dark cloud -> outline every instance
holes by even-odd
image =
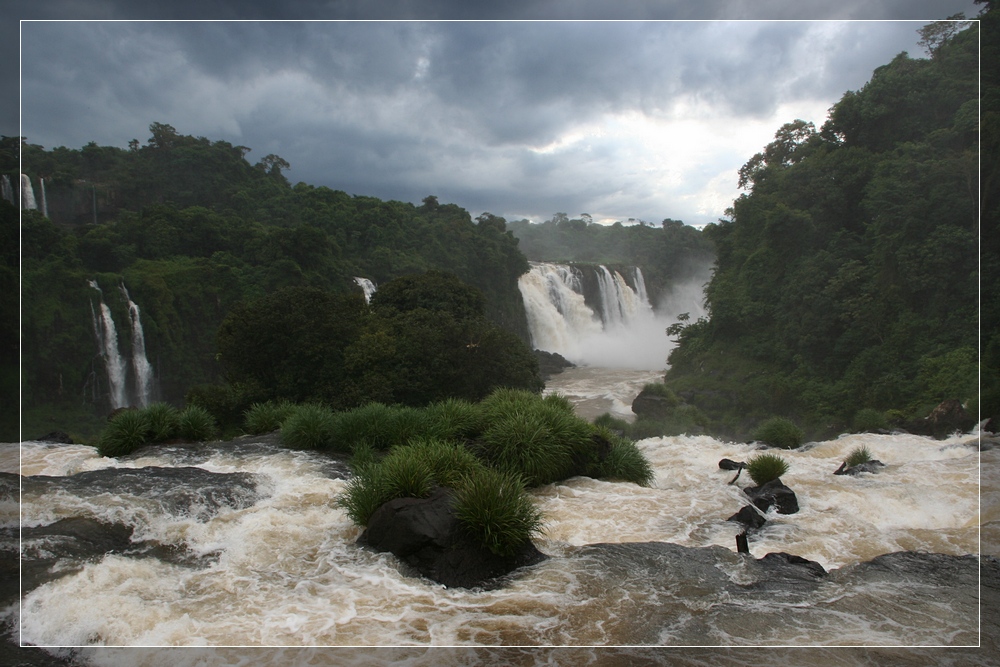
[[[862,86],[874,69],[900,51],[914,48],[919,23],[845,22],[315,22],[251,20],[243,21],[30,22],[23,25],[23,131],[34,144],[77,147],[88,141],[123,146],[133,137],[145,142],[151,121],[170,123],[181,132],[251,146],[250,159],[275,152],[293,163],[289,178],[383,198],[418,201],[429,193],[476,211],[544,216],[567,208],[654,221],[667,217],[714,219],[694,202],[715,178],[731,173],[767,140],[787,113],[804,114],[819,125],[825,110],[847,90]],[[357,2],[286,3],[280,11],[258,2],[219,2],[206,7],[204,17],[257,19],[361,16]],[[703,147],[689,147],[690,136],[641,138],[634,133],[668,120],[717,125],[723,136],[735,122],[757,123],[758,143],[735,147],[706,134]],[[147,5],[92,1],[72,5],[82,17],[181,18],[192,5],[184,2]],[[566,3],[507,3],[510,17],[569,10]],[[682,3],[627,2],[616,5],[624,16],[671,7],[680,16]],[[838,11],[873,17],[893,3],[846,3]],[[49,18],[70,10],[66,5],[37,3],[30,18]],[[941,17],[965,9],[960,2],[928,3],[925,10]],[[608,10],[606,2],[574,3],[579,16]],[[414,3],[389,3],[381,11],[416,12]],[[428,12],[444,12],[450,2],[421,5]],[[763,15],[784,3],[762,2],[757,7]]]

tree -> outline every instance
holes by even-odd
[[[957,33],[966,27],[969,23],[965,19],[964,13],[960,12],[948,17],[944,20],[930,23],[924,26],[917,31],[921,38],[917,43],[929,56],[934,57],[942,45],[946,43]]]

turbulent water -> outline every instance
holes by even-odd
[[[978,566],[975,558],[982,521],[985,553],[997,553],[996,450],[981,453],[970,435],[936,441],[914,435],[851,435],[784,453],[791,467],[782,480],[796,492],[802,510],[793,516],[769,515],[766,526],[750,536],[750,557],[734,552],[738,525],[725,520],[747,502],[730,472],[717,468],[720,458],[747,460],[755,447],[703,437],[652,438],[639,444],[657,471],[652,489],[579,477],[531,493],[546,518],[546,532],[537,545],[550,559],[514,574],[503,588],[489,591],[444,588],[411,573],[392,556],[355,547],[359,531],[335,505],[348,476],[342,463],[320,454],[282,450],[269,438],[248,438],[212,446],[154,448],[117,461],[99,457],[91,447],[25,442],[21,447],[23,553],[50,568],[8,613],[19,620],[22,642],[51,646],[417,646],[798,645],[965,646],[979,644]],[[42,527],[75,517],[125,527],[124,543],[81,557],[77,528],[44,536]],[[589,390],[585,376],[555,378],[582,406],[593,400],[625,405],[629,397],[600,391],[600,374],[593,370]],[[864,444],[887,466],[881,473],[853,477],[832,475],[851,448]],[[162,652],[120,654],[98,651],[84,654],[94,664],[184,664]],[[820,563],[830,574],[818,578],[803,568],[757,560],[771,552],[786,552]],[[0,466],[9,473],[19,470],[14,445],[0,452]],[[455,651],[433,659],[460,665],[484,654]],[[237,653],[211,653],[222,664],[240,664]],[[984,474],[984,509],[979,512],[980,455]],[[538,658],[504,654],[510,664]],[[290,662],[323,658],[298,652]],[[8,523],[16,523],[15,507],[7,504]],[[877,558],[898,551],[929,553]],[[616,653],[607,660],[646,655]]]

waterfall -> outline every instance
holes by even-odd
[[[40,178],[41,207],[41,212],[43,216],[48,217],[47,202],[45,184],[44,178]]]
[[[29,177],[25,174],[21,174],[21,209],[36,209],[37,207],[35,200],[33,188]]]
[[[110,403],[113,410],[127,405],[126,393],[126,365],[119,351],[117,333],[110,309],[104,301],[102,292],[95,280],[87,283],[101,294],[100,306],[101,316],[99,320],[91,303],[95,335],[98,342],[99,352],[105,361],[110,388]]]
[[[150,403],[152,388],[152,368],[146,356],[143,327],[141,323],[139,307],[130,298],[125,286],[121,283],[120,287],[124,298],[128,305],[132,334],[132,366],[134,373],[136,402],[139,407],[144,407]]]
[[[370,302],[371,297],[377,289],[375,284],[370,279],[359,277],[355,277],[354,280],[356,284],[360,286],[363,291],[366,302]]]
[[[13,204],[15,203],[13,195],[12,186],[8,175],[4,174],[0,180],[0,195],[5,200]]]
[[[663,370],[673,342],[665,335],[665,328],[676,321],[678,313],[672,304],[663,304],[662,312],[655,312],[649,299],[642,272],[636,266],[625,271],[632,283],[621,272],[602,265],[569,265],[532,262],[530,271],[519,278],[519,286],[525,306],[532,343],[535,348],[560,354],[578,365],[645,370]],[[695,288],[700,292],[702,283]]]

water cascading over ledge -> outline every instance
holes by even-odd
[[[700,305],[701,283],[679,308],[676,304],[655,309],[650,302],[641,270],[637,267],[609,267],[604,265],[564,264],[532,262],[530,271],[519,278],[519,286],[525,306],[533,347],[561,355],[579,365],[646,370],[664,369],[672,344],[665,332],[666,327],[675,322],[679,312],[689,312],[694,318],[703,313]]]
[[[144,407],[152,401],[155,390],[153,369],[146,356],[145,339],[138,306],[132,301],[123,283],[119,285],[122,300],[127,307],[129,320],[128,325],[130,347],[127,358],[122,354],[119,342],[119,329],[115,322],[111,308],[105,301],[103,291],[96,281],[92,280],[87,283],[99,293],[98,309],[91,303],[92,322],[99,355],[103,360],[108,384],[108,403],[111,410],[131,406]]]

